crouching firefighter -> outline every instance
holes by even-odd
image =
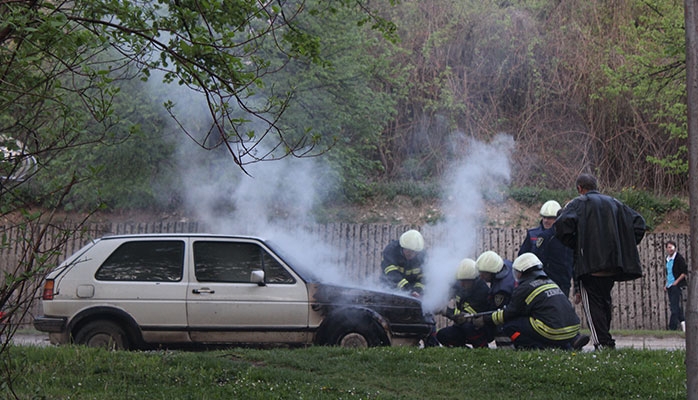
[[[402,234],[398,240],[392,240],[385,248],[382,253],[381,269],[384,271],[381,280],[387,288],[407,292],[414,297],[421,297],[424,289],[422,267],[425,261],[425,244],[423,236],[417,230],[408,230]]]
[[[579,350],[589,342],[589,337],[580,333],[580,321],[573,307],[568,298],[554,282],[546,276],[541,262],[534,253],[524,253],[514,260],[513,267],[518,285],[513,291],[511,301],[505,309],[499,309],[490,315],[485,315],[474,319],[474,325],[494,325],[500,327],[503,333],[510,338],[513,345],[516,349],[539,349],[554,348]]]
[[[489,305],[488,301],[489,287],[480,277],[474,260],[467,258],[461,261],[456,272],[456,283],[452,290],[452,303],[441,314],[452,320],[454,324],[440,329],[437,333],[437,339],[442,345],[452,347],[461,347],[469,345],[475,348],[488,347],[488,343],[494,339],[494,330],[487,327],[477,328],[473,323],[473,319],[467,316],[488,310]]]

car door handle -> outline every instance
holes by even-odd
[[[194,289],[193,288],[192,293],[197,294],[211,294],[215,293],[215,290],[212,290],[208,288],[203,288],[199,289]]]

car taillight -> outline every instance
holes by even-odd
[[[42,300],[53,300],[54,290],[54,280],[52,279],[47,279],[44,284],[43,292],[42,296]]]

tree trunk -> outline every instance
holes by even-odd
[[[697,273],[698,269],[698,70],[698,34],[696,30],[698,26],[698,0],[685,0],[686,52],[687,78],[688,128],[689,163],[689,192],[691,235],[691,254],[693,262],[689,268],[688,306],[685,314],[686,318],[686,363],[687,385],[687,399],[698,400],[698,334],[698,279]]]

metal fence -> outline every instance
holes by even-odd
[[[679,250],[690,265],[689,236],[684,234],[655,234],[649,233],[638,247],[645,276],[634,281],[617,283],[613,289],[614,311],[611,329],[666,329],[669,315],[667,297],[663,288],[665,280],[664,243],[670,239],[677,242]],[[333,248],[339,264],[346,266],[346,273],[351,277],[363,281],[377,281],[380,271],[381,252],[390,240],[396,239],[403,231],[415,227],[383,224],[364,224],[330,223],[305,227],[314,237]],[[61,247],[57,262],[69,255],[94,238],[106,235],[119,234],[206,232],[206,226],[196,222],[150,222],[146,223],[105,223],[85,225]],[[525,229],[492,228],[484,227],[477,232],[476,254],[463,255],[473,257],[485,250],[494,250],[504,258],[514,260],[526,233]],[[23,253],[20,245],[0,247],[0,261],[5,269],[17,264]],[[26,230],[16,227],[0,228],[6,243],[22,243]],[[443,236],[435,226],[416,227],[424,234],[428,247]],[[39,305],[37,301],[21,324],[31,323],[32,315],[39,313]],[[307,243],[309,252],[318,243]],[[66,227],[52,227],[58,232]],[[578,314],[582,316],[581,309],[577,305]],[[440,325],[446,323],[441,319]]]

